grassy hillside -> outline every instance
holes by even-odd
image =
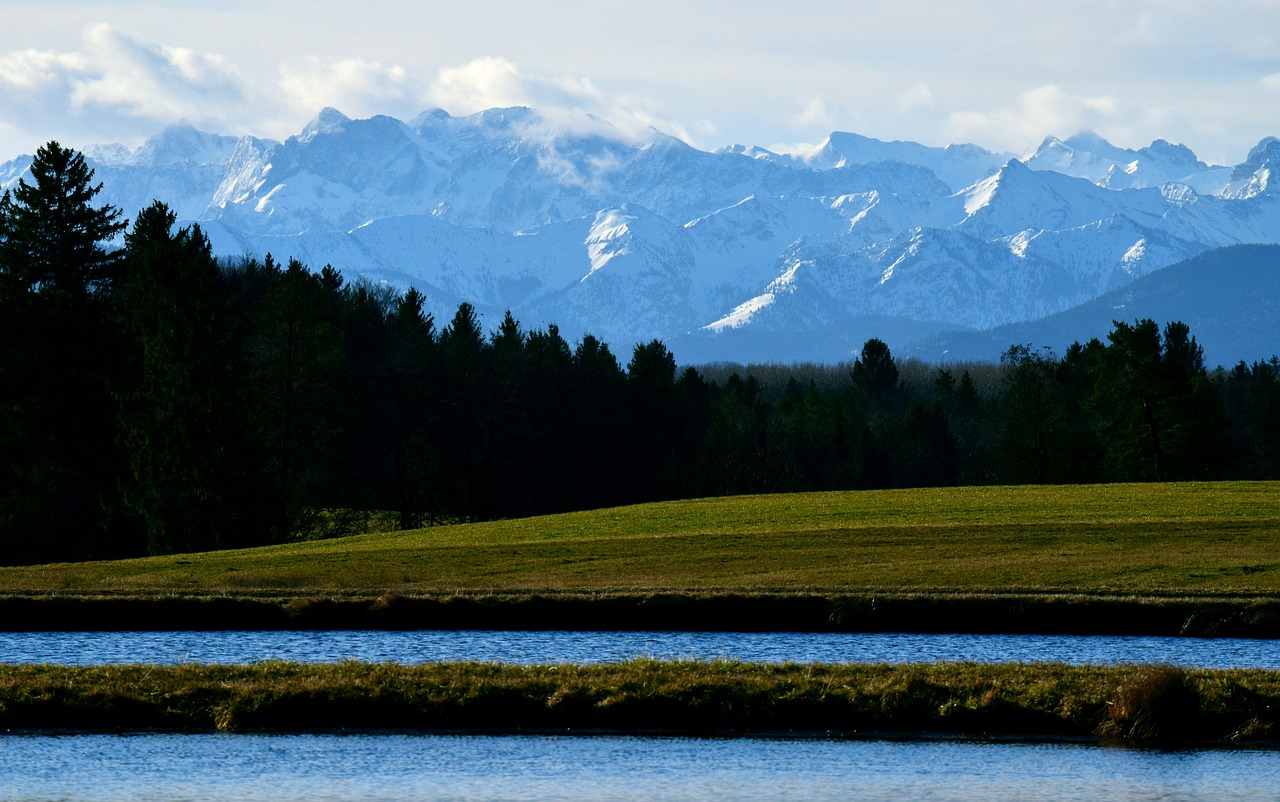
[[[920,591],[1280,595],[1280,483],[1191,483],[1056,487],[995,487],[776,495],[662,503],[510,521],[444,527],[246,550],[121,561],[0,569],[0,590],[10,593],[238,594],[522,592],[535,591],[799,592]]]

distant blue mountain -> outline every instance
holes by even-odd
[[[218,256],[295,258],[315,269],[329,263],[349,277],[422,292],[426,312],[448,321],[461,301],[471,302],[490,329],[509,311],[529,329],[555,323],[570,342],[590,332],[624,355],[636,344],[661,337],[684,363],[851,359],[870,336],[885,340],[897,352],[944,331],[984,331],[1064,312],[1198,254],[1247,243],[1280,245],[1280,141],[1267,137],[1238,166],[1209,166],[1184,147],[1160,140],[1138,150],[1123,149],[1087,132],[1061,140],[1052,137],[1021,159],[963,144],[940,148],[837,132],[812,153],[785,155],[746,145],[709,153],[656,130],[633,132],[589,115],[571,120],[510,107],[457,118],[437,108],[407,122],[383,116],[354,120],[330,108],[285,142],[202,132],[185,125],[166,128],[137,149],[105,145],[85,153],[105,189],[98,201],[119,207],[130,220],[156,198],[167,202],[183,225],[198,221]],[[1275,351],[1271,319],[1219,341],[1206,329],[1200,337],[1223,360]],[[1042,339],[998,329],[968,351],[992,359],[1014,339]],[[1054,344],[1105,333],[1109,319],[1139,312],[1103,312],[1100,326],[1043,339]],[[32,160],[22,157],[0,164],[0,192],[18,182]],[[1192,323],[1215,314],[1190,308],[1176,312]],[[1248,338],[1251,350],[1231,350]]]
[[[987,330],[944,333],[925,338],[904,349],[901,355],[939,362],[994,361],[1013,344],[1025,344],[1037,349],[1048,346],[1060,355],[1071,343],[1106,338],[1115,321],[1131,322],[1149,318],[1162,325],[1175,320],[1185,322],[1204,350],[1207,365],[1231,366],[1239,361],[1266,360],[1280,353],[1280,245],[1242,245],[1213,250],[1159,270],[1075,308],[1034,321],[1006,325]]]

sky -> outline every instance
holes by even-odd
[[[1158,138],[1187,145],[1208,163],[1237,164],[1261,138],[1280,134],[1280,3],[1275,0],[1060,0],[1051,4],[1018,0],[763,1],[757,0],[506,1],[298,0],[39,0],[0,1],[0,161],[27,152],[52,139],[79,149],[118,141],[133,148],[168,124],[187,123],[207,131],[282,139],[297,133],[326,105],[357,118],[382,113],[407,120],[432,107],[460,115],[500,106],[528,105],[566,126],[588,113],[607,119],[625,133],[657,128],[706,149],[739,143],[795,152],[821,143],[832,130],[935,145],[965,142],[1020,155],[1046,138],[1091,130],[1124,147],[1139,148]]]

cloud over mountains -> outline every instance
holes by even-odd
[[[999,151],[1024,152],[1046,131],[1092,130],[1134,149],[1158,137],[1187,143],[1209,162],[1234,163],[1262,136],[1280,128],[1273,96],[1280,65],[1280,6],[1254,2],[1136,3],[1120,7],[1097,0],[1050,5],[981,0],[959,6],[935,0],[905,0],[892,4],[821,4],[783,13],[763,0],[711,0],[696,4],[659,0],[609,15],[587,0],[567,0],[554,10],[502,0],[446,5],[363,0],[356,9],[340,0],[221,3],[202,0],[165,7],[111,0],[91,3],[6,2],[5,18],[22,21],[0,52],[0,154],[29,152],[50,138],[81,147],[113,140],[135,147],[161,126],[184,122],[207,129],[283,138],[300,129],[319,107],[333,106],[359,118],[385,113],[405,120],[433,105],[462,116],[485,108],[521,105],[594,114],[629,132],[651,125],[703,148],[751,142],[794,153],[834,129],[936,144],[969,140]]]

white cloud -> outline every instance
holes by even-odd
[[[916,83],[905,92],[898,97],[897,104],[898,108],[904,112],[919,111],[930,111],[936,108],[937,102],[932,90],[926,85],[922,83]]]
[[[713,141],[722,135],[717,125],[708,120],[702,120],[695,124],[693,129],[697,136],[703,141]]]
[[[97,24],[85,30],[82,50],[67,52],[24,50],[0,54],[0,117],[22,122],[2,129],[4,143],[14,150],[30,152],[39,144],[53,138],[80,148],[117,139],[135,144],[164,125],[182,121],[213,127],[246,127],[255,120],[255,112],[269,107],[222,58],[184,48],[161,46],[140,41],[106,24]]]
[[[526,132],[532,136],[569,132],[627,138],[642,138],[655,128],[694,144],[698,140],[686,126],[665,116],[662,106],[651,99],[629,94],[608,97],[588,78],[552,77],[525,72],[512,62],[500,57],[482,57],[460,66],[442,69],[428,91],[429,101],[456,115],[469,114],[488,109],[521,106],[535,109],[541,118],[540,129]],[[709,123],[698,123],[695,130],[706,131]]]
[[[765,146],[766,150],[779,154],[792,156],[801,159],[809,158],[822,149],[826,144],[826,139],[821,142],[814,143],[806,142],[778,142]]]
[[[67,52],[28,50],[0,53],[0,119],[22,122],[0,128],[6,157],[21,150],[28,152],[52,137],[81,148],[115,140],[134,146],[166,125],[185,122],[222,133],[251,133],[264,136],[286,136],[293,133],[324,106],[334,106],[356,117],[384,113],[412,116],[423,109],[425,81],[415,81],[404,68],[355,58],[329,62],[313,57],[298,57],[279,64],[277,81],[249,81],[221,55],[143,41],[107,24],[94,24],[85,30],[79,50]]]
[[[555,79],[523,73],[514,63],[500,57],[482,57],[461,66],[442,69],[431,87],[430,97],[442,107],[456,114],[470,114],[487,109],[520,106],[586,111],[600,107],[603,102],[601,94],[589,79]]]
[[[66,85],[71,77],[86,70],[87,61],[77,54],[63,54],[28,49],[0,55],[0,81],[8,92],[29,93]]]
[[[127,116],[160,121],[183,119],[200,122],[223,120],[227,112],[242,105],[247,97],[242,78],[218,56],[198,53],[185,48],[159,46],[142,42],[106,24],[90,27],[85,37],[89,52],[86,64],[69,83],[71,109],[78,111],[109,110]]]
[[[325,106],[332,106],[351,116],[362,117],[376,114],[417,113],[421,102],[414,88],[414,84],[404,67],[388,66],[360,59],[347,59],[330,63],[313,56],[291,61],[281,65],[279,86],[288,102],[299,111],[313,114]]]
[[[22,23],[22,35],[0,46],[0,160],[54,137],[74,147],[117,140],[133,146],[166,124],[184,120],[208,130],[282,137],[298,132],[324,105],[355,117],[384,113],[407,119],[433,105],[461,115],[501,105],[536,107],[552,130],[594,131],[633,139],[656,127],[700,147],[814,140],[836,128],[886,139],[910,138],[938,145],[960,140],[1013,151],[1033,145],[1045,136],[1091,127],[1113,140],[1123,131],[1180,140],[1197,149],[1237,157],[1262,135],[1278,133],[1275,106],[1256,101],[1280,91],[1275,55],[1280,5],[1264,0],[1211,4],[1204,0],[1144,0],[1118,12],[1100,0],[1048,7],[990,0],[957,10],[915,1],[864,8],[858,4],[834,4],[821,27],[763,5],[657,3],[626,26],[597,26],[590,3],[574,1],[575,13],[549,15],[539,7],[502,1],[439,6],[367,0],[354,16],[333,2],[171,4],[161,16],[148,3],[20,2],[6,4]],[[1177,109],[1176,127],[1159,126],[1161,109]],[[1209,61],[1187,57],[1196,51],[1220,54]]]
[[[790,117],[790,121],[793,126],[801,129],[824,128],[829,129],[831,125],[831,116],[822,97],[818,95],[810,95],[799,100],[800,110]]]
[[[1142,137],[1135,131],[1147,129],[1169,116],[1163,109],[1132,106],[1110,96],[1085,97],[1073,95],[1050,83],[1020,94],[1013,105],[987,112],[965,111],[951,113],[947,119],[948,134],[958,141],[973,141],[1000,148],[1017,151],[1032,147],[1047,135],[1068,136],[1083,130],[1094,130],[1120,143]]]
[[[274,64],[274,80],[250,80],[221,55],[144,41],[106,23],[88,26],[76,51],[26,49],[0,54],[0,142],[7,156],[55,138],[79,148],[118,140],[132,147],[170,123],[185,122],[219,132],[281,137],[295,133],[322,108],[330,105],[355,118],[387,113],[407,120],[432,104],[458,115],[499,107],[528,106],[540,112],[540,129],[525,133],[550,139],[560,132],[593,133],[616,138],[643,138],[654,128],[696,143],[694,134],[651,99],[633,94],[605,95],[589,78],[548,76],[524,71],[508,59],[487,57],[439,70],[432,82],[399,65],[358,58],[327,60],[312,56],[295,56]],[[715,135],[717,128],[704,120],[692,129],[702,136]]]

